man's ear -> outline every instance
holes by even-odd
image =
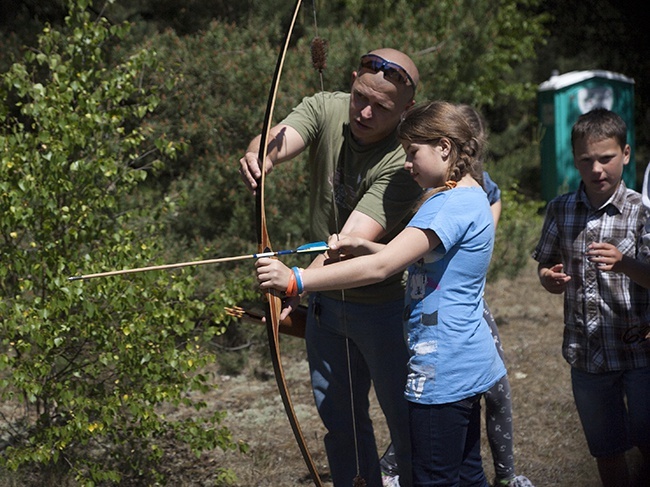
[[[352,87],[352,86],[357,79],[358,77],[358,73],[357,71],[353,71],[351,77],[350,87]]]

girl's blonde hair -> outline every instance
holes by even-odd
[[[466,113],[461,106],[443,101],[432,101],[415,106],[405,113],[397,129],[397,135],[400,140],[418,144],[437,145],[441,139],[445,138],[450,141],[449,171],[445,185],[429,190],[425,195],[425,199],[437,192],[451,188],[468,173],[482,186],[483,174],[482,159],[485,142],[484,131],[475,129],[474,123],[469,120]]]

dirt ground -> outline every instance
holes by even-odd
[[[537,280],[532,259],[527,269],[515,280],[503,280],[487,284],[486,299],[497,321],[505,351],[513,397],[516,464],[517,473],[526,475],[536,487],[595,487],[599,485],[595,463],[588,452],[573,402],[570,386],[569,367],[561,356],[562,324],[562,296],[551,295],[542,289]],[[228,375],[216,368],[210,372],[215,387],[200,397],[213,409],[229,412],[223,424],[229,428],[234,439],[249,444],[248,453],[212,451],[197,457],[182,448],[169,448],[171,454],[164,468],[170,479],[166,485],[177,487],[231,486],[236,487],[285,487],[313,485],[294,438],[280,399],[269,360],[264,360],[262,351],[267,347],[265,339],[251,344],[247,349],[250,359],[242,374]],[[309,383],[304,340],[282,334],[281,343],[286,378],[296,411],[310,450],[325,487],[332,487],[323,445],[324,429],[315,409]],[[390,442],[381,411],[372,397],[372,411],[378,445],[382,452]],[[484,466],[489,480],[493,478],[492,459],[483,433]],[[236,476],[236,482],[227,484],[217,478],[219,468],[229,468]],[[192,410],[167,410],[167,415],[179,417],[193,414]],[[629,454],[632,465],[639,461],[635,450]],[[0,481],[0,485],[14,487],[20,483]],[[650,486],[650,479],[638,484]],[[255,329],[260,325],[247,324]]]
[[[505,350],[514,403],[516,472],[525,475],[538,487],[557,486],[590,487],[599,485],[595,464],[588,452],[573,402],[570,386],[569,367],[561,356],[562,322],[562,297],[544,292],[537,280],[533,261],[516,280],[503,280],[489,284],[486,294],[487,301],[498,323]],[[234,437],[248,443],[250,447],[248,454],[214,452],[175,470],[175,485],[214,485],[214,467],[228,467],[237,474],[237,487],[269,486],[280,487],[312,485],[286,418],[271,370],[256,364],[245,375],[231,376],[215,375],[216,390],[206,400],[216,407],[229,412],[225,423],[231,430]],[[310,449],[325,486],[330,486],[327,463],[322,441],[325,432],[314,407],[310,389],[303,342],[297,338],[282,335],[283,362],[293,402]],[[373,415],[378,443],[382,450],[390,443],[378,403],[373,399]],[[484,440],[484,466],[489,479],[493,478],[490,453]],[[635,462],[634,450],[629,458]]]

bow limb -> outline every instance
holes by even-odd
[[[279,292],[267,289],[264,293],[267,304],[266,309],[266,324],[270,350],[276,380],[286,413],[304,460],[312,477],[314,484],[318,487],[322,487],[323,485],[306,443],[301,427],[297,419],[286,381],[280,355],[279,333],[281,309],[282,305]],[[265,164],[269,134],[272,122],[274,107],[282,69],[293,30],[301,4],[301,0],[297,0],[294,8],[291,22],[286,32],[283,47],[278,58],[270,90],[260,142],[259,157],[261,174],[256,195],[256,215],[258,246],[258,252],[268,252],[272,250],[267,228],[264,199],[265,193]]]

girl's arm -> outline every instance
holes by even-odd
[[[502,204],[501,200],[498,200],[490,206],[490,210],[493,218],[495,230],[498,224],[501,215],[502,209]]]
[[[330,249],[326,254],[322,254],[316,257],[309,266],[309,268],[319,267],[345,258],[379,252],[378,251],[386,245],[374,242],[386,234],[383,227],[377,221],[361,212],[354,210],[345,223],[338,235],[330,235],[328,242]]]
[[[334,290],[354,288],[383,281],[388,277],[402,271],[425,255],[441,243],[434,231],[408,227],[376,253],[366,255],[316,268],[311,267],[302,271],[303,292]],[[280,290],[286,290],[293,271],[276,259],[262,258],[256,262],[258,280],[261,288],[274,288]]]

